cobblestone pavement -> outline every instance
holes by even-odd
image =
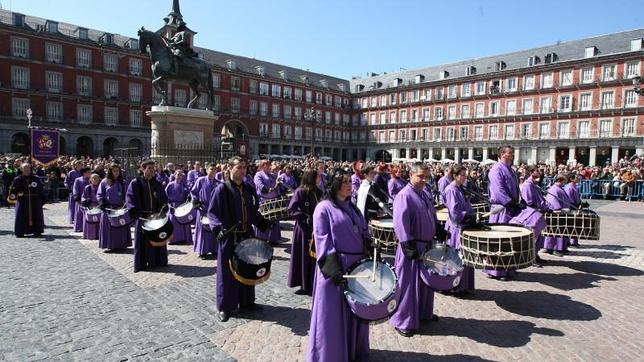
[[[96,241],[82,240],[65,225],[65,204],[47,205],[46,237],[17,239],[12,234],[13,210],[0,209],[0,360],[20,361],[43,360],[203,360],[292,361],[305,359],[309,320],[310,298],[296,294],[285,286],[288,263],[288,243],[276,248],[271,278],[257,288],[257,302],[264,305],[263,311],[247,316],[235,316],[227,323],[218,323],[214,307],[216,261],[198,259],[189,245],[170,246],[169,266],[150,272],[132,273],[132,251],[107,255],[98,249]],[[411,338],[402,338],[385,322],[371,327],[371,361],[458,360],[636,360],[644,351],[644,339],[636,336],[644,321],[641,305],[644,262],[644,203],[590,201],[602,217],[601,241],[585,242],[565,257],[545,256],[547,267],[524,269],[515,282],[492,281],[477,273],[477,291],[466,300],[436,294],[435,309],[441,320],[423,327],[419,334]],[[290,230],[285,230],[283,236],[290,238]]]

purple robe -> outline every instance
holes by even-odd
[[[354,173],[354,174],[351,175],[351,183],[352,187],[351,196],[351,200],[355,203],[357,199],[358,191],[360,187],[362,180],[362,178],[358,175]]]
[[[388,181],[387,188],[391,203],[395,199],[396,195],[406,186],[408,182],[405,180],[399,177],[393,177]]]
[[[99,228],[99,248],[104,249],[113,250],[124,249],[132,245],[130,227],[130,225],[118,227],[113,227],[109,220],[108,213],[102,213]],[[98,202],[107,208],[114,209],[122,208],[125,204],[125,197],[126,187],[125,181],[116,181],[110,184],[107,179],[103,179],[99,185],[97,196]]]
[[[548,193],[546,197],[546,201],[550,210],[557,211],[563,209],[569,209],[571,206],[570,200],[564,189],[555,183],[548,188]],[[569,239],[568,237],[558,237],[548,236],[544,238],[544,248],[551,251],[557,251],[562,252],[567,250]]]
[[[206,215],[206,209],[217,183],[213,176],[212,180],[207,176],[202,176],[196,180],[190,192],[193,200],[198,200],[204,205],[197,210],[193,243],[193,248],[194,252],[201,256],[211,253],[214,255],[217,253],[217,244],[214,236],[209,226],[204,226],[201,219]]]
[[[342,287],[337,285],[330,279],[325,279],[319,268],[316,268],[307,354],[307,361],[347,361],[365,357],[369,350],[369,322],[358,318],[350,309],[345,300]],[[337,206],[327,199],[319,203],[314,212],[313,219],[316,254],[317,262],[323,261],[331,254],[337,254],[345,274],[350,266],[364,257],[364,240],[369,234],[366,222],[357,209],[351,206],[349,200],[339,202]]]
[[[163,206],[167,203],[167,198],[161,185],[154,177],[148,181],[143,177],[136,177],[129,184],[126,194],[126,203],[131,215],[135,220],[134,225],[135,229],[134,252],[134,272],[145,270],[149,267],[166,266],[168,262],[167,246],[157,247],[152,247],[147,241],[141,229],[143,222],[138,218],[143,217],[148,217],[159,212]]]
[[[87,207],[90,208],[98,206],[98,201],[97,197],[98,185],[94,186],[90,184],[85,186],[81,199],[81,203]],[[100,218],[98,222],[93,223],[87,222],[83,217],[83,239],[90,240],[98,240],[99,234]]]
[[[192,241],[192,237],[191,228],[192,222],[184,224],[179,223],[174,216],[175,209],[171,209],[169,217],[173,224],[173,236],[172,241],[168,244],[191,243]],[[166,186],[165,191],[168,198],[168,202],[173,208],[177,207],[186,202],[188,194],[188,190],[185,188],[185,184],[172,181]]]
[[[419,268],[423,267],[420,260],[407,258],[404,254],[401,246],[414,240],[419,254],[423,253],[429,243],[433,240],[436,230],[436,213],[431,196],[424,190],[418,192],[409,183],[398,194],[394,200],[393,209],[393,215],[394,231],[399,242],[396,252],[395,261],[395,270],[398,277],[398,285],[401,291],[401,296],[398,308],[389,321],[393,327],[403,330],[419,330],[421,320],[431,320],[433,313],[434,291],[420,280]]]
[[[544,246],[544,238],[541,234],[546,225],[543,210],[547,209],[547,204],[540,191],[538,186],[531,177],[528,177],[521,186],[521,196],[527,207],[509,221],[509,223],[526,226],[532,229],[534,234],[535,248],[535,254]]]
[[[286,190],[284,191],[287,191],[294,192],[297,187],[298,187],[296,179],[291,175],[285,174],[287,173],[283,173],[277,178],[282,181],[282,185],[285,186]]]
[[[84,213],[81,204],[81,200],[84,189],[88,184],[88,178],[80,177],[76,178],[73,185],[73,196],[75,200],[74,230],[76,232],[83,232]]]
[[[194,186],[194,185],[199,178],[204,176],[204,175],[201,171],[197,171],[193,169],[188,172],[186,179],[186,184],[187,188],[191,190]]]
[[[453,178],[447,175],[445,175],[439,179],[437,187],[438,187],[438,191],[440,200],[441,203],[445,204],[445,202],[444,191],[447,186],[450,185],[453,180]]]
[[[11,193],[16,195],[15,213],[14,232],[16,236],[22,237],[26,234],[32,234],[39,237],[44,231],[44,217],[42,205],[45,199],[44,186],[41,180],[38,176],[32,174],[28,176],[20,175],[14,178],[10,187]]]
[[[73,189],[74,183],[77,178],[81,176],[80,172],[76,170],[71,170],[66,176],[64,183],[68,191],[69,196],[68,199],[68,222],[73,225],[74,225],[76,210],[75,203],[76,205],[76,200],[73,196]]]
[[[326,190],[326,186],[327,180],[328,175],[327,174],[323,172],[320,176],[320,182],[318,186],[323,192]]]
[[[279,188],[269,192],[262,192],[275,186],[278,178],[273,174],[262,171],[258,171],[254,177],[254,185],[261,202],[279,197],[280,196],[280,192]],[[258,238],[274,243],[281,241],[281,228],[279,222],[276,222],[271,229],[265,232],[256,228],[256,234]]]
[[[502,162],[498,162],[493,165],[488,174],[489,184],[489,197],[492,210],[498,205],[504,206],[503,211],[494,215],[490,215],[489,220],[491,224],[507,224],[520,211],[505,207],[513,201],[518,202],[520,194],[518,182],[510,166]],[[516,274],[516,270],[484,270],[484,272],[491,276],[496,277],[512,276]]]
[[[254,189],[244,182],[239,186],[231,182],[230,190],[226,184],[219,184],[212,194],[207,210],[207,214],[211,228],[216,236],[221,231],[227,231],[239,223],[234,230],[218,241],[216,277],[216,298],[217,310],[221,311],[230,312],[240,307],[246,307],[252,305],[255,299],[255,287],[242,284],[233,277],[229,264],[234,252],[236,240],[242,240],[252,235],[251,225],[262,226],[266,221],[258,211],[254,201]]]
[[[467,215],[473,215],[475,212],[470,203],[466,198],[461,188],[453,182],[444,188],[442,195],[444,196],[444,204],[448,210],[449,216],[446,222],[446,230],[451,234],[447,244],[456,249],[460,249],[460,237],[463,221]],[[465,265],[459,285],[453,289],[454,292],[471,291],[475,290],[475,281],[474,268]]]
[[[568,196],[573,206],[578,207],[581,205],[581,198],[579,193],[576,187],[576,184],[570,183],[564,187],[564,190]],[[571,246],[572,245],[578,245],[579,243],[577,238],[570,238],[569,242]]]
[[[309,253],[310,246],[309,243],[312,237],[312,218],[315,208],[322,196],[322,192],[318,189],[309,191],[303,188],[297,188],[289,203],[288,210],[289,216],[295,219],[295,223],[291,248],[288,281],[287,283],[288,287],[299,287],[309,295],[312,295],[313,287],[313,280],[315,268],[315,261]]]
[[[374,183],[382,190],[388,190],[388,183],[389,179],[388,178],[388,174],[384,172],[379,172],[374,178]]]

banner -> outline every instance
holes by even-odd
[[[55,161],[59,156],[60,143],[59,130],[55,129],[47,129],[31,128],[31,155],[32,161],[46,166]]]

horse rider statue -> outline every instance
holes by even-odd
[[[174,69],[175,73],[178,73],[180,64],[185,58],[192,58],[197,57],[197,53],[194,52],[188,41],[185,30],[186,30],[186,23],[181,22],[177,28],[177,31],[170,39],[164,38],[173,55],[175,56]]]

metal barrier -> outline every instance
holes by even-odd
[[[590,189],[592,192],[590,198],[600,198],[621,199],[623,196],[627,201],[640,200],[644,199],[644,196],[642,188],[644,188],[644,180],[637,180],[630,186],[625,186],[624,195],[620,189],[621,181],[605,180],[585,180],[584,182],[588,181],[590,185]]]

